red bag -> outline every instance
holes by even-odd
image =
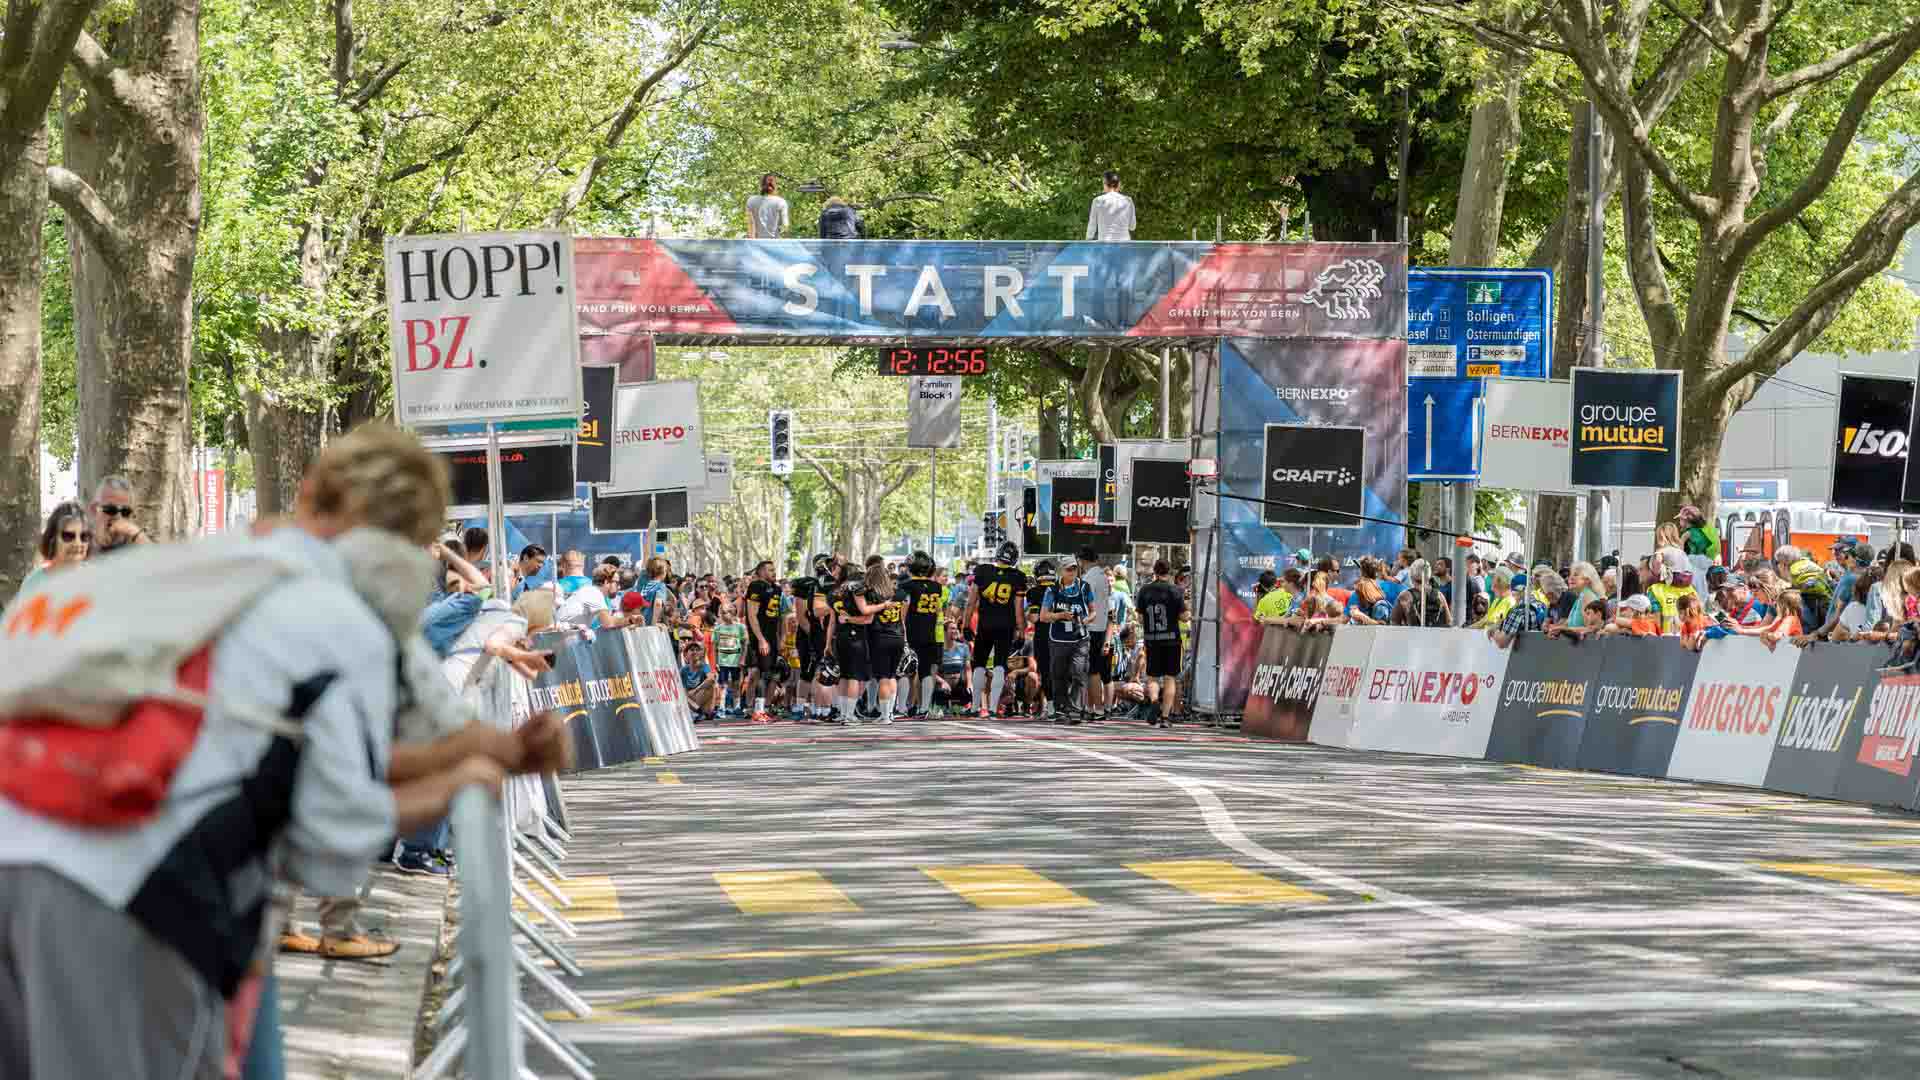
[[[0,723],[0,796],[43,818],[78,826],[116,828],[138,824],[152,818],[164,802],[173,777],[195,745],[204,719],[204,709],[178,702],[147,700],[130,707],[116,726],[86,727],[54,717],[24,717]],[[210,683],[211,645],[187,657],[178,670],[178,687],[204,699]]]

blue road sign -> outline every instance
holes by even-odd
[[[1512,377],[1547,378],[1552,369],[1553,280],[1550,269],[1514,269],[1435,268],[1409,271],[1408,366],[1409,376]]]
[[[1479,474],[1480,432],[1484,383],[1480,378],[1417,377],[1409,379],[1407,440],[1408,480],[1475,480]]]
[[[936,535],[934,539],[936,546],[952,546],[956,544],[958,538],[954,535]]]

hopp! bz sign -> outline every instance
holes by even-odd
[[[1571,433],[1572,449],[1571,481],[1575,487],[1621,487],[1675,490],[1678,484],[1681,395],[1681,372],[1661,370],[1626,371],[1576,367],[1573,372]]]

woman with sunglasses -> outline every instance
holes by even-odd
[[[30,583],[41,573],[57,570],[84,562],[92,555],[94,536],[86,510],[79,503],[70,501],[59,504],[50,514],[40,540],[38,550],[43,562],[30,573],[23,584]]]

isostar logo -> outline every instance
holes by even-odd
[[[1585,704],[1589,684],[1584,681],[1550,679],[1546,680],[1508,680],[1502,695],[1503,704],[1519,704],[1537,707],[1537,719],[1556,716],[1579,717]]]
[[[1645,451],[1664,452],[1667,448],[1667,429],[1657,410],[1651,406],[1608,404],[1586,404],[1580,410],[1582,453],[1612,451]]]
[[[1909,775],[1914,762],[1916,748],[1920,746],[1920,678],[1905,676],[1885,680],[1875,689],[1863,730],[1862,744],[1857,759],[1858,763],[1905,777]]]
[[[1488,427],[1488,438],[1541,443],[1557,448],[1567,448],[1570,444],[1570,429],[1565,427],[1507,424],[1493,424]]]
[[[1368,700],[1433,705],[1471,705],[1482,689],[1492,689],[1496,676],[1487,674],[1391,668],[1381,668],[1374,671],[1367,690]]]
[[[1629,726],[1651,723],[1678,725],[1680,720],[1678,713],[1685,694],[1685,686],[1662,687],[1601,685],[1595,699],[1595,712],[1608,711],[1635,713],[1628,721]]]
[[[1277,399],[1295,401],[1322,401],[1345,402],[1360,392],[1360,388],[1338,387],[1274,387],[1274,393]]]
[[[1696,684],[1684,723],[1687,730],[1735,735],[1764,736],[1772,733],[1784,692],[1782,688],[1731,682],[1708,682]]]
[[[1318,274],[1314,286],[1300,297],[1301,301],[1322,310],[1331,318],[1354,320],[1371,318],[1368,302],[1383,299],[1381,284],[1387,273],[1379,260],[1349,258],[1330,265]]]
[[[1352,483],[1357,477],[1345,467],[1337,468],[1303,469],[1284,467],[1273,470],[1272,477],[1275,481],[1286,483],[1332,484],[1338,486],[1345,486]]]
[[[1843,430],[1840,442],[1840,450],[1846,454],[1906,460],[1908,447],[1907,435],[1903,431],[1875,428],[1871,423],[1857,427],[1848,427]]]
[[[1325,669],[1321,667],[1286,664],[1264,664],[1257,667],[1251,684],[1250,695],[1278,701],[1299,702],[1310,708],[1317,699]]]
[[[1136,506],[1140,508],[1185,511],[1189,509],[1191,504],[1191,499],[1186,497],[1174,497],[1151,495],[1142,495],[1136,498]]]
[[[681,442],[687,437],[687,429],[683,426],[671,425],[669,426],[655,426],[627,429],[621,429],[616,432],[616,440],[619,445],[627,445],[656,442]]]
[[[1839,696],[1840,687],[1834,686],[1829,693],[1815,693],[1809,684],[1803,684],[1800,691],[1790,699],[1781,728],[1779,748],[1833,753],[1839,749],[1859,704],[1862,690],[1856,688],[1851,698]]]

